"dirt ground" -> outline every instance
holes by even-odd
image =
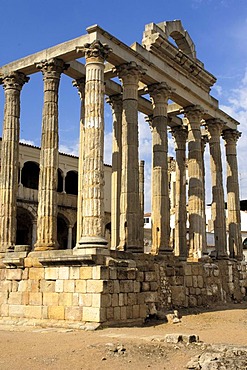
[[[231,344],[243,346],[247,346],[247,301],[242,304],[234,304],[222,306],[202,312],[198,310],[188,311],[179,311],[182,315],[181,322],[176,324],[151,321],[140,327],[107,328],[94,331],[80,331],[67,329],[31,327],[15,327],[0,324],[0,370],[57,369],[71,369],[75,370],[80,369],[86,370],[103,369],[117,370],[126,369],[160,369],[179,370],[186,369],[186,365],[193,356],[201,354],[206,344]],[[169,344],[164,341],[165,335],[171,333],[194,334],[198,335],[202,343],[186,344]]]

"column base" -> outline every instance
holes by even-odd
[[[74,250],[88,248],[103,248],[107,249],[107,246],[108,242],[104,237],[96,236],[83,236],[77,244]]]
[[[36,243],[34,246],[34,251],[45,251],[58,250],[59,248],[58,244],[52,243],[48,244],[50,243]]]

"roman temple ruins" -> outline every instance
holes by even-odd
[[[246,263],[244,262],[240,228],[240,205],[236,145],[241,134],[238,129],[239,122],[221,110],[217,100],[209,94],[216,79],[197,58],[195,45],[179,20],[145,25],[142,42],[128,46],[97,25],[88,27],[85,35],[10,63],[0,68],[0,80],[5,93],[3,129],[1,147],[0,198],[0,319],[54,325],[77,325],[81,327],[90,323],[109,325],[142,321],[147,317],[173,308],[209,305],[215,302],[240,301],[246,297],[247,281]],[[63,73],[71,78],[71,88],[78,88],[78,111],[81,106],[78,168],[72,168],[78,173],[77,201],[63,199],[64,193],[73,191],[74,175],[66,180],[60,173],[64,158],[58,151],[58,95],[60,78]],[[35,169],[19,156],[23,149],[19,143],[20,124],[20,98],[22,89],[28,89],[28,82],[35,73],[42,73],[44,87],[41,149],[37,162],[35,186],[27,182],[28,172]],[[152,243],[150,253],[144,253],[144,162],[139,160],[138,111],[145,114],[151,131],[152,181],[151,187]],[[204,153],[205,145],[209,145],[212,192],[212,217],[216,256],[208,256],[206,237],[205,198],[205,172]],[[176,155],[175,162],[176,179],[172,205],[175,216],[175,229],[171,240],[170,223],[171,203],[169,193],[168,130],[172,133]],[[104,164],[104,105],[106,99],[112,110],[112,167],[111,174]],[[25,212],[30,212],[31,227],[18,230],[17,223]],[[69,220],[65,245],[62,238],[63,226],[58,220],[58,214]],[[222,173],[222,156],[226,159],[227,182],[225,195]],[[225,151],[221,152],[221,140],[225,143]],[[28,187],[36,190],[34,195],[27,191]]]

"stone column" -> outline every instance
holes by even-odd
[[[82,236],[77,244],[76,249],[91,247],[106,247],[107,241],[104,237],[104,164],[103,160],[104,146],[104,62],[110,50],[107,45],[103,45],[97,40],[90,44],[86,44],[83,49],[85,53],[86,63],[85,105],[85,115],[83,148],[84,154],[82,171],[84,176],[82,198],[83,198],[82,211]]]
[[[73,81],[73,86],[77,88],[81,103],[80,112],[80,120],[79,143],[79,151],[78,174],[78,186],[77,209],[77,238],[76,243],[78,243],[83,233],[82,224],[83,226],[82,212],[83,198],[82,200],[83,188],[83,181],[84,177],[83,173],[84,153],[84,128],[85,110],[84,106],[85,94],[85,78],[83,77]]]
[[[12,251],[14,248],[16,240],[16,224],[17,202],[18,180],[19,147],[20,117],[20,93],[23,86],[29,79],[23,73],[13,72],[0,79],[0,83],[3,84],[5,95],[5,102],[2,140],[1,159],[0,184],[0,252]]]
[[[67,249],[72,249],[72,229],[73,229],[72,225],[68,225],[68,234],[67,245]]]
[[[189,258],[196,259],[201,258],[203,254],[207,253],[205,242],[206,229],[205,220],[204,192],[203,175],[202,153],[201,144],[201,130],[200,128],[202,116],[202,109],[198,106],[193,106],[185,109],[185,114],[188,120],[188,175],[189,179],[188,202],[189,224]]]
[[[122,169],[121,186],[120,209],[120,240],[119,249],[135,252],[143,252],[143,247],[139,245],[140,241],[139,200],[139,172],[138,149],[138,84],[140,76],[143,71],[141,67],[134,62],[130,62],[115,68],[122,83],[123,89],[123,104],[122,127]]]
[[[202,204],[203,208],[203,224],[205,224],[205,227],[204,232],[202,235],[202,245],[206,247],[203,249],[203,253],[205,256],[208,255],[207,250],[207,241],[206,222],[206,207],[205,180],[205,166],[204,157],[206,145],[208,142],[208,136],[205,134],[204,133],[201,137],[201,141],[202,161],[202,174],[203,194],[203,200]]]
[[[167,104],[171,91],[171,90],[166,83],[162,82],[149,86],[148,91],[151,97],[153,107],[152,130],[152,185],[151,189],[152,193],[152,245],[151,253],[155,254],[173,251],[172,250],[170,244],[170,210],[169,193],[168,170],[168,159],[167,155],[168,151],[167,132]]]
[[[187,259],[188,254],[187,241],[186,234],[187,236],[187,224],[186,193],[186,142],[188,134],[187,128],[181,126],[171,127],[171,131],[174,139],[175,144],[176,158],[176,179],[175,202],[175,243],[174,254],[182,259],[182,260]]]
[[[212,218],[214,226],[214,234],[216,254],[217,258],[219,259],[228,257],[227,253],[226,234],[225,208],[224,195],[223,183],[222,174],[222,164],[221,155],[220,138],[222,130],[225,124],[221,121],[216,119],[211,119],[206,121],[206,127],[208,131],[210,154],[211,177],[212,191],[212,201],[211,210]]]
[[[139,195],[140,213],[140,219],[139,217],[140,223],[140,246],[142,246],[142,244],[144,249],[144,171],[145,162],[144,160],[140,160],[139,163]]]
[[[45,60],[37,64],[36,67],[42,71],[44,84],[44,99],[42,125],[42,135],[40,157],[40,170],[39,181],[38,204],[37,229],[37,241],[35,245],[35,251],[41,251],[58,249],[57,234],[57,183],[58,161],[58,91],[61,74],[65,68],[64,60],[56,59],[51,59],[49,60]]]
[[[226,156],[227,166],[227,204],[228,218],[229,240],[229,250],[231,258],[235,258],[239,260],[243,260],[243,250],[241,236],[241,231],[240,227],[241,223],[240,212],[240,203],[239,192],[238,173],[237,154],[236,147],[237,141],[242,134],[236,130],[226,129],[228,130],[224,130],[222,135],[225,141]]]
[[[120,225],[120,205],[121,183],[122,154],[122,112],[123,108],[122,99],[122,94],[110,96],[107,102],[111,105],[113,118],[113,124],[112,147],[112,166],[111,189],[111,249],[115,250],[118,246],[120,241],[119,233]]]

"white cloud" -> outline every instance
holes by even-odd
[[[59,147],[59,152],[71,155],[78,156],[79,154],[79,146],[78,142],[74,142],[76,143],[68,144],[60,144]]]
[[[25,139],[20,139],[20,143],[26,144],[29,145],[35,146],[35,145],[34,141]]]

